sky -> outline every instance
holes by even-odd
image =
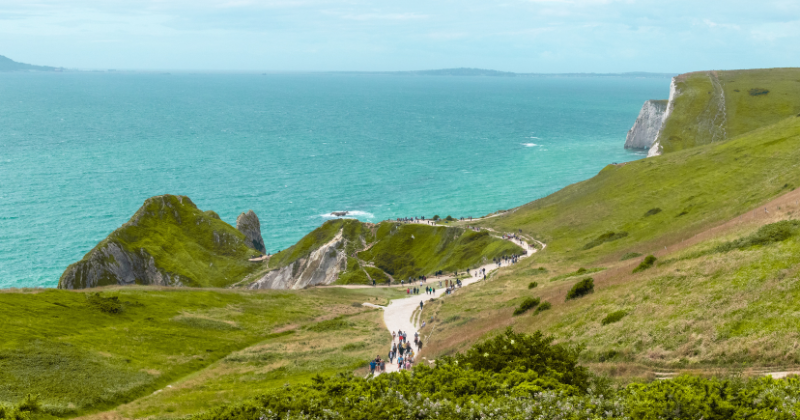
[[[605,73],[638,71],[676,73],[698,70],[800,66],[800,0],[675,0],[516,0],[494,1],[458,0],[413,0],[391,1],[343,0],[31,0],[20,1],[0,0],[0,54],[21,62],[78,69],[221,71],[394,71],[468,67],[530,73],[594,72]]]

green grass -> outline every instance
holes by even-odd
[[[552,282],[566,279],[587,274],[599,272],[606,269],[602,267],[599,267],[588,269],[582,267],[577,270],[573,272],[566,273],[558,276],[553,277],[549,280]]]
[[[401,224],[386,222],[380,224],[376,234],[377,243],[370,249],[358,254],[361,259],[372,262],[378,267],[398,280],[421,275],[428,275],[440,270],[447,272],[476,267],[497,257],[515,254],[521,254],[523,250],[510,242],[492,237],[487,231],[476,232],[459,228],[435,227],[417,224]]]
[[[687,73],[676,78],[679,93],[675,99],[673,109],[662,129],[660,139],[664,152],[672,152],[733,138],[759,128],[776,123],[788,117],[800,114],[800,69],[792,68],[767,69]],[[721,95],[724,91],[724,102]]]
[[[263,292],[125,287],[83,293],[57,290],[0,293],[0,329],[3,339],[0,343],[0,404],[17,404],[28,392],[39,396],[45,412],[60,416],[70,416],[114,407],[137,399],[218,363],[233,353],[257,344],[266,345],[276,341],[292,340],[296,334],[271,334],[275,329],[284,326],[310,324],[308,331],[298,335],[338,333],[351,328],[351,322],[342,318],[312,323],[318,317],[332,312],[343,314],[372,313],[369,309],[352,307],[351,302],[373,301],[382,304],[397,291],[386,289],[349,290],[343,289],[312,290],[301,292],[277,291]],[[372,326],[363,334],[352,330],[349,334],[352,338],[371,337],[377,331]],[[276,349],[278,359],[289,357]],[[298,374],[307,375],[309,371],[298,369]],[[280,381],[294,375],[289,371]]]
[[[751,132],[727,142],[702,146],[629,163],[623,166],[608,166],[591,179],[571,185],[556,193],[522,206],[508,214],[480,222],[501,231],[514,231],[521,228],[524,233],[534,236],[548,244],[545,261],[582,261],[590,263],[600,256],[615,254],[617,259],[634,249],[647,251],[647,243],[667,236],[678,240],[717,222],[730,219],[790,190],[800,179],[800,117],[791,117],[768,127]],[[627,236],[587,250],[582,249],[584,245],[608,232],[628,232]],[[664,211],[648,217],[641,216],[656,206]]]
[[[134,255],[145,253],[153,258],[155,265],[159,271],[171,277],[178,274],[180,282],[186,286],[205,287],[224,287],[234,283],[255,270],[257,266],[247,261],[251,257],[260,253],[246,246],[244,235],[223,221],[214,213],[200,211],[188,197],[165,195],[148,199],[129,221],[111,234],[101,242],[80,261],[69,266],[62,277],[58,287],[65,287],[64,280],[70,272],[77,273],[74,288],[83,288],[93,286],[117,285],[120,280],[109,270],[103,269],[99,284],[86,284],[87,277],[92,270],[115,262],[113,255],[109,254],[108,247],[120,247],[127,253]],[[141,285],[142,279],[136,279]]]

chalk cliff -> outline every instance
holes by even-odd
[[[644,104],[633,126],[628,132],[625,144],[625,149],[630,149],[649,150],[655,141],[661,128],[668,101],[664,100],[647,100]]]

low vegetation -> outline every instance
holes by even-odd
[[[606,232],[583,246],[582,250],[588,250],[594,248],[603,244],[609,242],[615,241],[626,237],[629,234],[626,232]]]
[[[636,252],[628,252],[621,257],[620,260],[623,261],[639,257],[643,254]]]
[[[614,323],[619,321],[628,314],[627,313],[627,312],[623,310],[619,310],[621,311],[616,311],[609,314],[604,318],[601,322],[602,325],[606,325]]]
[[[764,379],[730,381],[683,376],[672,380],[632,384],[618,389],[590,375],[587,369],[578,364],[580,349],[560,344],[552,344],[554,338],[538,333],[520,335],[508,329],[505,333],[477,344],[464,353],[439,358],[435,367],[417,366],[411,374],[404,372],[367,379],[350,375],[316,376],[309,382],[270,390],[258,398],[212,410],[195,416],[195,420],[375,419],[419,418],[449,420],[491,418],[514,419],[537,418],[567,418],[575,420],[684,418],[689,419],[720,419],[743,418],[762,420],[773,419],[784,420],[793,419],[800,408],[800,380],[794,378],[782,380]]]
[[[638,273],[642,271],[646,270],[650,268],[654,265],[657,260],[657,258],[656,257],[652,255],[648,255],[633,271],[633,273]]]
[[[262,386],[301,379],[320,371],[332,371],[368,360],[369,354],[384,349],[387,344],[380,322],[380,314],[367,308],[349,306],[354,301],[386,304],[387,298],[402,295],[390,289],[324,290],[254,292],[223,290],[167,289],[146,287],[118,287],[83,293],[59,290],[0,292],[0,315],[3,339],[0,343],[0,405],[15,406],[29,394],[38,397],[39,416],[69,417],[114,407],[137,400],[130,417],[140,417],[162,413],[169,406],[177,413],[189,413],[258,393]],[[319,344],[305,345],[307,352],[292,350],[291,342],[329,342],[333,349],[318,353]],[[370,343],[361,350],[344,355],[336,348],[355,341]],[[153,393],[193,373],[193,380],[177,389]],[[316,321],[319,317],[331,313],[342,314],[335,319]],[[283,374],[266,373],[283,367]],[[200,372],[216,370],[215,374],[206,376]]]
[[[576,299],[584,296],[594,292],[594,278],[586,278],[576,283],[569,291],[566,296],[566,300]]]
[[[530,282],[528,286],[528,289],[533,289],[537,287],[538,286],[538,282]]]
[[[540,298],[534,298],[528,297],[514,310],[513,315],[516,316],[520,315],[536,307],[540,302]]]

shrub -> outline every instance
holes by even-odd
[[[659,208],[652,208],[645,213],[644,217],[647,217],[658,214],[659,213],[663,210]]]
[[[447,221],[455,221],[454,217],[453,219],[449,214],[445,219]]]
[[[650,268],[654,265],[657,260],[657,258],[652,255],[648,255],[633,271],[633,273],[637,273],[646,270]]]
[[[440,216],[438,215],[434,215],[433,218],[434,221],[438,221],[440,218]]]
[[[571,288],[567,294],[566,299],[567,300],[575,299],[584,296],[588,294],[593,293],[594,289],[593,278],[587,278],[578,282]]]
[[[767,95],[770,91],[766,89],[760,88],[753,88],[748,91],[751,96],[754,96]]]
[[[94,293],[90,294],[87,294],[87,301],[88,305],[105,313],[112,314],[120,314],[123,310],[122,304],[117,296],[107,297],[103,297],[98,293]]]
[[[628,236],[627,232],[608,232],[601,235],[596,238],[585,245],[581,250],[587,250],[598,246],[604,243],[614,241]]]
[[[742,249],[754,246],[761,245],[761,246],[783,241],[794,235],[800,225],[800,221],[791,220],[782,221],[762,226],[754,234],[718,246],[712,251],[717,252],[726,252],[735,249]]]
[[[38,400],[39,396],[37,395],[33,395],[29,393],[17,406],[17,411],[24,412],[37,413],[41,411],[41,404]]]
[[[640,256],[642,255],[641,253],[633,252],[629,252],[625,254],[624,254],[620,260],[622,261],[635,258]]]
[[[598,358],[599,362],[603,362],[611,360],[617,356],[618,352],[617,351],[612,349],[613,350],[608,350],[600,353]]]
[[[561,344],[552,344],[555,337],[543,335],[539,330],[532,334],[524,334],[516,333],[509,327],[504,333],[483,342],[477,343],[464,354],[457,354],[451,359],[459,362],[459,366],[476,370],[500,373],[516,371],[533,371],[542,377],[558,378],[559,382],[571,385],[583,390],[587,389],[589,376],[587,369],[577,364],[581,349]]]
[[[538,285],[538,283],[536,282],[530,282],[528,286],[528,289],[532,289],[537,287]]]
[[[550,302],[544,301],[546,302],[543,302],[536,308],[535,313],[537,314],[546,310],[547,310],[551,309],[552,305]]]
[[[533,298],[527,297],[519,306],[519,307],[514,310],[513,315],[515,316],[520,315],[537,306],[540,302],[540,298]]]
[[[620,321],[623,317],[627,315],[627,312],[626,312],[622,310],[614,312],[613,312],[607,315],[601,322],[602,325],[606,325]]]

